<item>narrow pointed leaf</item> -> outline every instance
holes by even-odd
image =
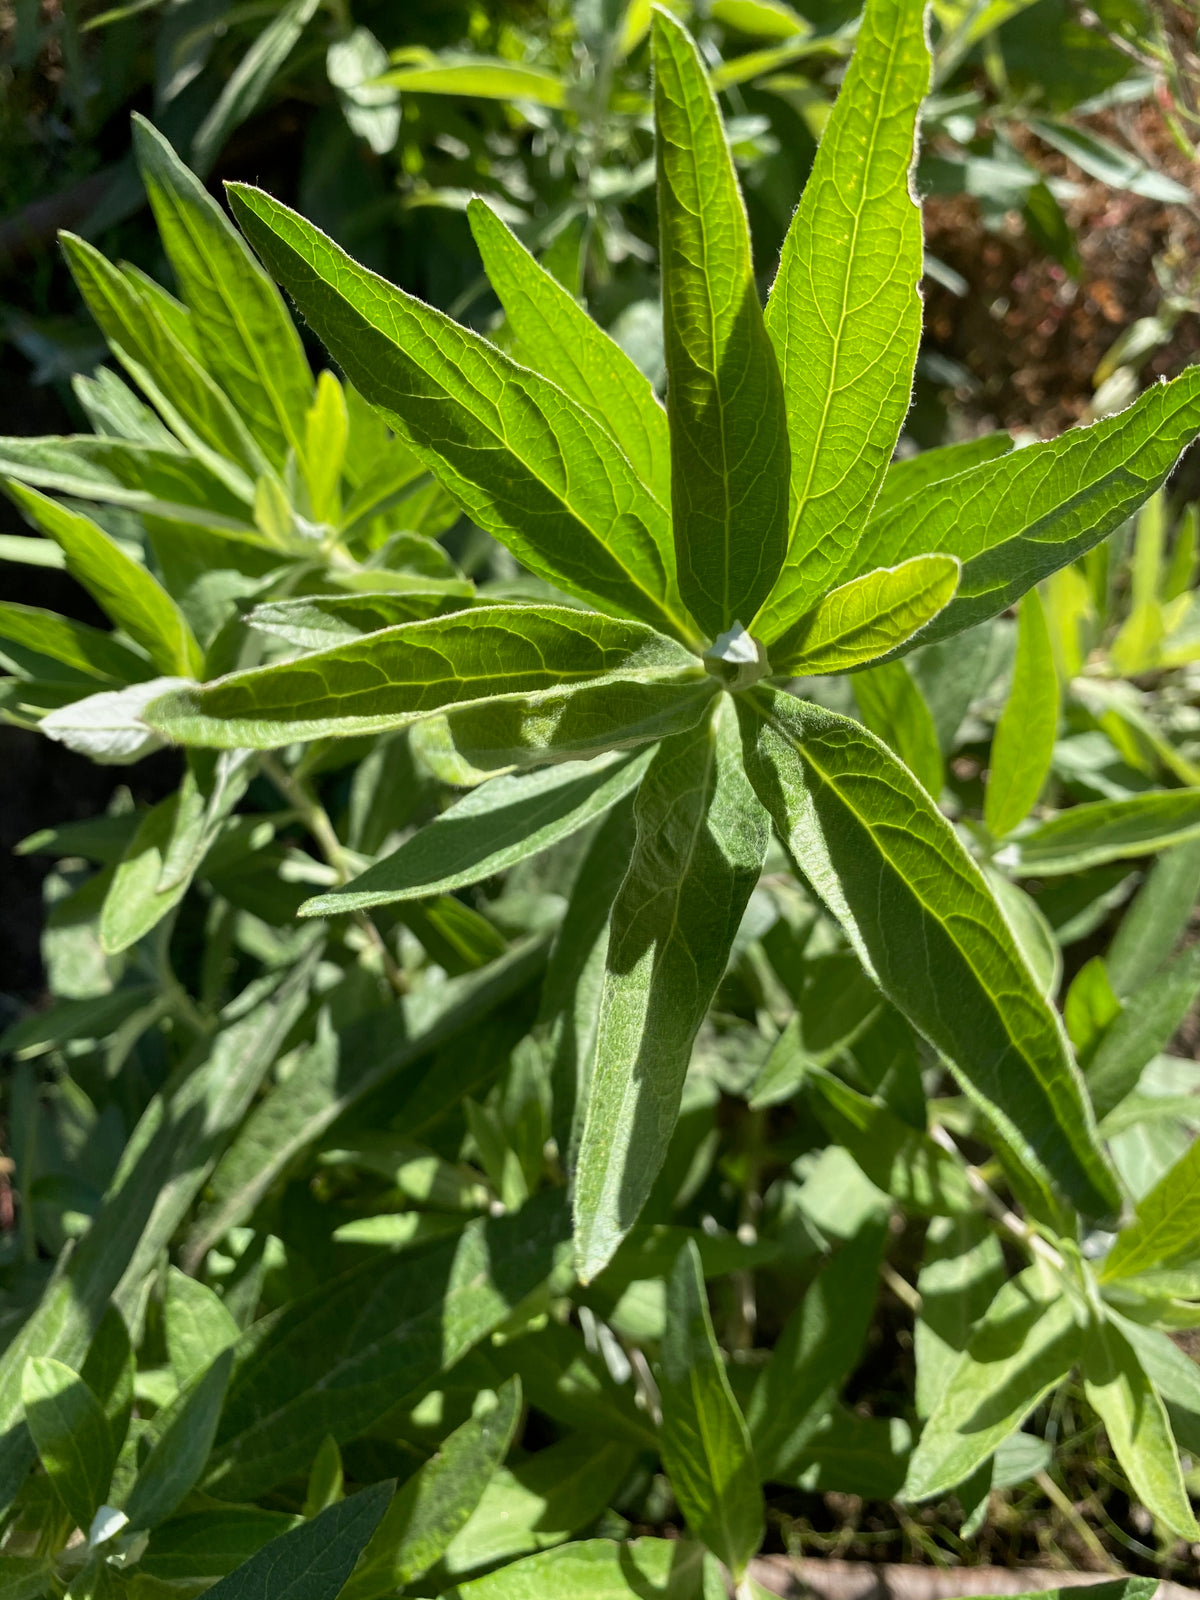
[[[260,191],[231,185],[233,207],[253,245],[288,291],[347,376],[477,523],[502,541],[529,569],[577,597],[687,637],[688,630],[677,592],[667,515],[599,424],[556,385],[512,361],[490,343],[359,266],[317,229]]]
[[[1194,1143],[1139,1202],[1134,1223],[1120,1233],[1101,1270],[1102,1281],[1129,1276],[1152,1269],[1186,1264],[1200,1253],[1200,1143]]]
[[[640,477],[663,507],[670,505],[670,441],[667,416],[647,378],[614,340],[588,315],[568,291],[540,265],[490,207],[477,197],[468,204],[468,218],[491,285],[503,305],[508,323],[518,342],[518,354],[566,391],[612,436]]]
[[[1200,791],[1194,790],[1148,791],[1122,799],[1091,802],[1068,809],[1007,844],[997,861],[1015,875],[1032,877],[1061,876],[1113,861],[1150,855],[1200,836]]]
[[[1062,1027],[1023,960],[997,903],[949,824],[916,782],[879,741],[852,720],[761,687],[742,700],[747,771],[784,840],[888,998],[946,1056],[961,1084],[1029,1163],[1090,1214],[1111,1214],[1118,1202],[1079,1075],[1069,1055]]]
[[[474,596],[474,586],[469,580],[414,577],[401,588],[373,594],[333,594],[266,602],[249,613],[247,623],[258,631],[280,638],[302,650],[312,651],[354,640],[366,634],[409,621],[422,620],[440,611],[457,610]]]
[[[1076,1309],[1058,1281],[1050,1278],[1042,1267],[1034,1265],[1003,1285],[972,1335],[926,1423],[910,1461],[904,1491],[906,1499],[922,1500],[951,1490],[984,1463],[1049,1391],[1064,1379],[1083,1354],[1085,1334],[1076,1319]]]
[[[1008,699],[993,736],[983,818],[994,838],[1001,838],[1021,822],[1036,803],[1050,767],[1058,725],[1059,703],[1058,683],[1050,636],[1037,590],[1030,590],[1022,599],[1013,680]]]
[[[947,638],[1004,610],[1034,585],[1100,542],[1161,486],[1185,447],[1200,433],[1200,368],[1191,368],[1171,383],[1154,386],[1123,412],[1087,427],[1072,429],[1056,440],[1029,446],[923,492],[872,522],[843,577],[934,549],[960,558],[964,570],[956,597],[930,627],[924,642]]]
[[[893,749],[931,797],[938,798],[943,785],[943,763],[935,724],[919,685],[901,661],[889,661],[857,674],[852,681],[859,710],[866,726]]]
[[[574,1541],[529,1556],[447,1591],[445,1600],[695,1600],[701,1591],[703,1552],[696,1542],[645,1537],[626,1544],[602,1538]]]
[[[232,1365],[232,1353],[226,1349],[179,1396],[165,1415],[155,1418],[155,1442],[139,1470],[137,1480],[125,1506],[131,1531],[150,1529],[165,1521],[194,1487],[204,1467],[215,1436]]]
[[[207,1590],[214,1600],[336,1600],[384,1514],[394,1485],[387,1479],[334,1504],[315,1517],[271,1540],[240,1566]]]
[[[1007,431],[999,430],[973,439],[924,451],[891,463],[871,509],[868,526],[895,506],[945,480],[1009,453],[1013,447],[1013,438]]]
[[[74,278],[89,309],[121,363],[183,443],[236,492],[241,492],[267,469],[267,461],[232,404],[167,317],[151,291],[125,277],[90,244],[72,235],[62,234],[62,241]]]
[[[52,1486],[76,1525],[86,1532],[96,1511],[106,1498],[117,1455],[109,1424],[99,1400],[81,1377],[68,1366],[51,1358],[34,1356],[26,1365],[22,1385],[22,1397],[27,1423]]]
[[[515,1377],[500,1388],[493,1403],[449,1434],[436,1453],[395,1495],[341,1595],[341,1600],[371,1600],[409,1585],[435,1565],[470,1518],[511,1444],[521,1413],[521,1384]]]
[[[591,763],[564,763],[534,773],[499,777],[467,794],[387,857],[341,888],[304,903],[302,915],[328,915],[403,900],[424,898],[480,882],[579,830],[638,786],[654,752]]]
[[[723,695],[702,724],[663,743],[645,777],[636,800],[637,842],[629,870],[613,909],[598,1037],[575,1181],[574,1205],[577,1258],[581,1277],[591,1279],[604,1267],[637,1217],[662,1163],[675,1124],[692,1045],[725,968],[732,942],[765,856],[768,823],[742,772],[731,700]]]
[[[911,559],[896,567],[875,570],[826,594],[770,647],[770,664],[772,673],[805,676],[846,672],[884,656],[911,639],[951,600],[959,579],[959,565],[956,558],[933,555]]]
[[[1127,1000],[1122,1010],[1107,1028],[1087,1063],[1086,1076],[1089,1092],[1098,1117],[1104,1117],[1135,1089],[1144,1069],[1158,1052],[1166,1050],[1200,993],[1200,944],[1186,948]]]
[[[190,883],[190,873],[160,892],[159,884],[171,839],[174,835],[184,796],[177,790],[145,814],[116,871],[101,910],[99,941],[107,954],[116,954],[130,947],[157,925],[182,898]]]
[[[765,318],[782,370],[792,453],[787,562],[753,630],[769,647],[845,569],[889,465],[908,405],[921,328],[920,279],[924,268],[920,211],[909,190],[917,112],[930,78],[922,0],[873,0],[867,5],[852,60],[787,237]],[[915,552],[880,549],[878,558],[856,566],[846,577],[936,548],[958,553],[953,545],[932,542]]]
[[[661,271],[670,428],[673,528],[681,594],[702,628],[712,636],[754,616],[778,574],[785,553],[789,454],[782,381],[764,324],[753,272],[747,218],[718,106],[696,47],[680,23],[659,9],[652,26]]]
[[[1122,998],[1133,994],[1160,969],[1185,931],[1200,895],[1200,839],[1160,855],[1123,917],[1104,959],[1113,990]]]
[[[142,116],[132,118],[134,151],[164,246],[183,296],[195,316],[196,333],[209,371],[227,394],[275,466],[283,467],[289,448],[303,455],[305,414],[312,395],[312,375],[296,329],[275,285],[268,279],[222,211],[161,134]]]
[[[1107,1318],[1096,1318],[1089,1327],[1081,1365],[1086,1397],[1103,1422],[1110,1446],[1140,1502],[1178,1537],[1191,1541],[1200,1538],[1200,1530],[1191,1507],[1176,1446],[1162,1399],[1141,1365],[1132,1345]]]
[[[92,520],[37,492],[10,481],[6,488],[17,504],[65,552],[69,572],[87,589],[113,622],[145,649],[155,667],[164,675],[189,677],[198,673],[202,655],[189,625],[175,603],[150,572],[131,557]]]
[[[108,633],[49,611],[12,602],[0,602],[0,641],[8,641],[37,651],[72,668],[109,683],[122,684],[142,681],[154,675],[154,667],[145,657],[137,654]]]
[[[732,1391],[712,1325],[701,1262],[695,1242],[690,1240],[681,1252],[667,1283],[667,1328],[662,1343],[662,1405],[661,1450],[671,1486],[691,1529],[739,1580],[763,1537],[764,1507],[748,1429]]]
[[[400,727],[453,705],[568,687],[611,675],[616,680],[641,673],[704,676],[699,662],[687,650],[644,625],[556,606],[494,606],[398,626],[287,663],[235,674],[193,690],[180,690],[153,703],[145,713],[149,725],[181,742],[226,747],[267,748],[300,739],[381,732]]]

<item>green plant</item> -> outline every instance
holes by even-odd
[[[1180,1101],[1146,1114],[1147,1036],[1164,1043],[1198,984],[1189,952],[1173,954],[1194,896],[1157,869],[1145,879],[1102,968],[1082,968],[1057,1016],[1061,928],[1028,890],[1036,880],[1177,849],[1194,886],[1200,803],[1192,787],[1150,788],[1030,820],[1056,755],[1062,586],[1160,487],[1200,424],[1196,369],[1093,427],[1015,452],[1004,435],[893,462],[920,334],[921,231],[908,179],[929,57],[916,0],[872,0],[764,313],[755,288],[746,218],[716,99],[688,33],[665,12],[653,21],[667,401],[483,203],[470,218],[508,325],[494,344],[383,282],[262,191],[230,190],[243,230],[340,365],[314,384],[287,308],[216,205],[147,123],[134,137],[181,298],[67,237],[76,280],[138,394],[110,373],[77,386],[95,435],[0,441],[11,496],[46,537],[8,540],[7,556],[64,563],[110,616],[115,633],[0,603],[6,715],[105,762],[184,745],[182,782],[156,806],[45,832],[24,845],[59,856],[47,945],[55,1002],[3,1036],[17,1064],[6,1105],[21,1219],[3,1261],[14,1306],[0,1363],[0,1579],[23,1596],[154,1589],[321,1596],[717,1593],[723,1566],[746,1596],[776,1484],[912,1500],[957,1494],[968,1526],[997,1486],[1048,1472],[1049,1450],[1021,1424],[1080,1372],[1085,1400],[1162,1542],[1198,1538],[1177,1447],[1200,1437],[1200,1380],[1167,1331],[1196,1324],[1196,1151]],[[916,1393],[862,1416],[839,1399],[867,1340],[881,1268],[914,1317]],[[1021,601],[1013,676],[981,797],[945,785],[944,754],[997,676],[998,614]],[[1166,1113],[1184,1130],[1147,1183],[1103,1138]],[[1164,579],[1144,552],[1134,604],[1161,604]],[[662,1531],[678,1509],[692,1539],[624,1539],[635,1525]],[[901,1217],[916,1286],[886,1261]],[[756,1345],[757,1273],[779,1337]],[[521,1433],[527,1408],[554,1440]]]

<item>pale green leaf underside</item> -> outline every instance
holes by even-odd
[[[354,385],[377,408],[476,522],[505,543],[528,568],[578,598],[687,637],[688,629],[675,583],[669,518],[602,427],[556,385],[511,360],[487,341],[361,267],[316,228],[260,191],[237,186],[229,192],[242,227]]]
[[[468,580],[396,575],[398,587],[372,593],[314,595],[301,598],[264,602],[248,614],[247,623],[257,631],[273,635],[302,650],[316,650],[355,640],[361,636],[410,621],[421,620],[440,610],[451,609],[451,603],[471,600],[475,586]]]
[[[770,662],[772,673],[805,676],[846,672],[884,656],[918,632],[951,600],[959,578],[959,563],[951,556],[928,555],[914,558],[896,567],[874,570],[825,595],[771,647]]]
[[[147,723],[178,742],[230,748],[273,748],[299,739],[383,732],[465,702],[554,691],[609,676],[703,679],[703,670],[690,652],[647,627],[565,607],[541,606],[494,606],[394,627],[290,662],[234,674],[206,686],[176,691],[153,702],[144,713]]]
[[[1059,876],[1117,860],[1152,854],[1200,835],[1200,790],[1151,791],[1117,800],[1090,802],[1071,808],[1008,843],[997,859],[1006,869],[1020,876]]]
[[[468,204],[468,217],[487,275],[505,310],[507,321],[519,344],[517,353],[576,400],[612,437],[660,504],[670,506],[670,440],[667,416],[649,382],[631,359],[546,269],[539,264],[491,208],[478,197]]]
[[[653,20],[657,174],[665,349],[668,377],[673,527],[681,593],[706,633],[715,636],[737,620],[748,621],[768,594],[785,555],[789,452],[781,376],[764,324],[753,272],[747,217],[717,103],[695,46],[680,23],[660,9]]]
[[[767,842],[767,822],[742,770],[731,701],[723,695],[703,725],[663,743],[643,780],[636,803],[637,841],[629,870],[613,908],[597,1043],[574,1188],[576,1251],[580,1276],[589,1280],[602,1269],[637,1218],[663,1160],[675,1124],[692,1044],[719,982],[746,903],[761,870]]]
[[[219,207],[159,132],[143,117],[133,116],[133,145],[139,168],[164,245],[184,297],[195,316],[195,330],[208,367],[278,469],[284,465],[289,448],[303,452],[305,413],[313,392],[312,375],[295,326],[274,284],[267,278]]]
[[[1170,384],[1154,386],[1123,412],[1085,428],[1072,429],[1058,439],[1020,449],[926,490],[871,522],[843,577],[932,550],[956,555],[964,570],[956,597],[930,627],[923,643],[948,637],[1005,609],[1035,584],[1095,545],[1134,511],[1161,485],[1184,449],[1200,431],[1200,368],[1191,368]]]
[[[662,1404],[661,1451],[671,1485],[691,1531],[739,1578],[762,1540],[764,1509],[748,1428],[732,1391],[713,1328],[699,1253],[694,1241],[687,1242],[667,1281],[667,1326],[662,1345]]]
[[[789,232],[766,312],[766,324],[782,368],[792,455],[788,559],[752,630],[769,647],[846,568],[892,456],[909,400],[921,328],[920,280],[923,269],[922,219],[908,187],[918,109],[928,83],[929,65],[922,0],[871,0],[865,11],[852,61]],[[883,550],[845,576],[893,563],[907,554],[954,547],[933,542],[915,552]]]
[[[499,777],[467,794],[392,853],[343,887],[310,900],[301,907],[301,915],[327,915],[444,893],[475,883],[507,869],[577,831],[639,785],[653,752],[643,752],[631,757],[605,758],[595,763],[565,762],[543,771]]]
[[[947,821],[904,767],[861,725],[811,704],[760,687],[742,701],[747,770],[801,868],[830,908],[885,994],[947,1058],[963,1086],[1032,1164],[1089,1214],[1115,1211],[1117,1197],[1061,1026],[1038,988],[987,885]]]
[[[9,494],[37,526],[64,550],[69,572],[87,589],[113,622],[145,649],[155,667],[165,676],[192,676],[199,668],[201,655],[192,631],[173,599],[148,570],[133,559],[92,520],[31,489],[10,481],[7,486]]]
[[[1001,838],[1021,822],[1035,804],[1050,767],[1058,724],[1059,692],[1053,653],[1045,616],[1036,590],[1029,590],[1021,604],[1016,658],[1010,695],[993,737],[984,807],[984,820],[993,837]]]

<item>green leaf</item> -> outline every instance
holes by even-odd
[[[854,676],[853,684],[854,693],[864,724],[878,737],[889,744],[928,794],[935,800],[940,794],[943,784],[943,765],[936,727],[919,686],[901,661],[884,662]]]
[[[996,861],[1016,876],[1035,877],[1058,876],[1117,860],[1149,855],[1200,836],[1200,790],[1171,790],[1140,793],[1124,799],[1098,801],[1075,806],[1006,844]]]
[[[887,1219],[868,1220],[820,1269],[796,1310],[788,1317],[765,1367],[761,1370],[747,1405],[747,1417],[756,1461],[763,1480],[785,1480],[794,1467],[800,1451],[832,1407],[833,1401],[859,1360],[876,1303],[879,1271],[887,1238]]]
[[[446,1592],[445,1600],[693,1600],[699,1588],[701,1574],[700,1547],[681,1540],[644,1538],[623,1545],[601,1538],[571,1543],[527,1557]]]
[[[737,1582],[764,1537],[764,1506],[748,1428],[732,1391],[712,1325],[700,1258],[694,1241],[687,1242],[668,1279],[666,1331],[662,1343],[662,1400],[661,1451],[670,1482],[689,1527],[731,1571]]]
[[[319,376],[314,399],[306,414],[304,439],[305,469],[313,517],[319,522],[336,523],[340,514],[340,486],[349,435],[349,416],[343,387],[331,371],[325,370]]]
[[[239,220],[259,253],[292,295],[343,371],[451,493],[471,518],[506,545],[531,571],[584,601],[640,619],[687,640],[691,633],[678,598],[667,515],[602,427],[556,385],[511,360],[488,342],[360,267],[311,225],[257,190],[232,185],[230,193]]]
[[[586,1434],[572,1434],[550,1446],[496,1471],[471,1519],[449,1547],[432,1586],[441,1591],[447,1577],[471,1574],[526,1552],[558,1544],[582,1528],[595,1523],[628,1478],[638,1451],[628,1441],[598,1440]]]
[[[540,372],[560,386],[608,432],[661,505],[670,506],[670,437],[666,413],[646,378],[630,358],[534,258],[485,201],[475,198],[468,203],[468,218],[489,279],[504,308],[508,324],[518,341],[518,353]]]
[[[566,86],[562,78],[537,68],[491,57],[473,56],[438,57],[430,53],[427,62],[397,68],[380,76],[373,83],[400,91],[530,102],[553,109],[561,108],[565,102]]]
[[[918,109],[929,82],[929,61],[921,0],[869,0],[857,38],[856,49],[786,240],[765,320],[782,369],[791,452],[788,560],[752,631],[769,646],[814,604],[840,574],[847,578],[933,548],[958,554],[953,544],[925,543],[917,553],[874,546],[878,557],[848,569],[857,539],[886,473],[908,405],[921,328],[920,280],[924,269],[921,217],[908,185]]]
[[[889,467],[873,504],[864,537],[868,537],[869,525],[894,507],[937,484],[1010,452],[1013,447],[1013,438],[1007,431],[999,430],[967,441],[922,451],[915,455],[893,461]]]
[[[121,439],[86,435],[0,439],[0,471],[23,483],[70,496],[125,507],[133,511],[215,531],[248,543],[264,546],[267,542],[252,524],[248,500],[239,497],[198,459],[189,455],[172,439],[170,448],[154,447]]]
[[[402,1486],[393,1499],[341,1595],[341,1600],[371,1600],[409,1585],[435,1565],[470,1518],[509,1449],[521,1414],[522,1397],[520,1381],[514,1377],[499,1389],[492,1404],[483,1406],[471,1418],[448,1435],[432,1458]]]
[[[125,1321],[115,1306],[110,1306],[103,1314],[80,1371],[80,1376],[100,1402],[108,1420],[114,1446],[119,1452],[127,1434],[134,1395],[135,1360]]]
[[[1200,1537],[1200,1531],[1190,1505],[1177,1450],[1163,1402],[1129,1342],[1109,1319],[1096,1317],[1089,1326],[1081,1364],[1085,1395],[1102,1421],[1112,1449],[1139,1501],[1177,1536],[1190,1541]]]
[[[354,1438],[404,1396],[426,1385],[503,1322],[514,1308],[563,1265],[567,1220],[559,1193],[546,1193],[529,1202],[517,1215],[469,1223],[457,1238],[432,1244],[423,1254],[419,1273],[404,1256],[383,1266],[374,1260],[286,1306],[263,1333],[244,1335],[204,1487],[221,1498],[251,1497],[306,1468],[326,1434],[343,1443]]]
[[[191,157],[193,165],[202,175],[209,170],[229,135],[250,116],[276,81],[285,63],[318,9],[319,0],[287,0],[241,55],[192,140]]]
[[[1036,1264],[1003,1285],[979,1324],[932,1411],[911,1458],[904,1490],[906,1499],[928,1499],[954,1488],[985,1462],[1045,1395],[1064,1379],[1083,1352],[1084,1334],[1077,1321],[1075,1308],[1058,1281]]]
[[[0,1600],[41,1600],[55,1592],[58,1580],[53,1561],[40,1557],[0,1554]]]
[[[1139,1202],[1134,1223],[1122,1231],[1102,1266],[1100,1277],[1102,1282],[1126,1277],[1158,1267],[1181,1266],[1196,1260],[1200,1253],[1200,1146],[1193,1142],[1184,1154]]]
[[[1161,1051],[1166,1049],[1200,992],[1200,945],[1194,945],[1185,950],[1131,996],[1100,1039],[1086,1067],[1086,1082],[1097,1116],[1104,1117],[1136,1087],[1144,1067]]]
[[[153,1531],[146,1551],[138,1565],[141,1573],[156,1580],[208,1580],[209,1584],[233,1571],[270,1540],[296,1526],[297,1519],[285,1513],[242,1507],[219,1508],[215,1504],[209,1509],[172,1518]]]
[[[972,1196],[962,1165],[925,1133],[913,1127],[886,1108],[849,1087],[828,1072],[814,1066],[804,1080],[813,1088],[813,1109],[832,1140],[848,1150],[864,1173],[883,1192],[898,1200],[910,1212],[927,1215],[953,1215],[971,1210]]]
[[[396,901],[423,898],[478,883],[535,854],[587,825],[639,785],[654,753],[653,748],[633,756],[611,757],[592,763],[564,763],[528,774],[498,777],[468,793],[390,855],[341,888],[304,903],[301,915],[328,915]]]
[[[22,1381],[22,1397],[27,1423],[50,1482],[78,1528],[86,1533],[96,1512],[105,1501],[116,1460],[116,1447],[102,1405],[82,1378],[68,1366],[51,1358],[34,1356],[27,1362]]]
[[[197,1375],[166,1412],[154,1418],[155,1441],[139,1470],[137,1479],[125,1506],[131,1532],[151,1528],[166,1520],[195,1486],[211,1451],[232,1366],[232,1352],[227,1349]]]
[[[921,1305],[914,1327],[914,1351],[916,1362],[915,1409],[919,1417],[928,1417],[938,1403],[944,1389],[969,1342],[975,1328],[1008,1275],[1002,1247],[988,1219],[976,1211],[951,1217],[932,1219],[926,1233],[923,1259],[917,1282]]]
[[[1179,183],[1151,167],[1144,161],[1086,129],[1067,126],[1038,117],[1029,117],[1029,129],[1051,147],[1067,157],[1085,173],[1111,187],[1169,204],[1189,204],[1191,199],[1190,191]]]
[[[13,602],[0,602],[0,639],[23,645],[99,680],[120,684],[144,681],[155,674],[152,664],[108,633],[49,611]]]
[[[304,651],[313,651],[355,640],[363,635],[414,620],[421,620],[447,608],[449,601],[471,601],[475,586],[466,579],[445,579],[411,576],[394,588],[376,593],[315,595],[302,598],[266,602],[254,608],[247,617],[248,624],[258,631],[277,637]]]
[[[1160,969],[1186,928],[1200,895],[1200,837],[1161,854],[1151,867],[1141,888],[1124,914],[1105,957],[1105,964],[1114,992],[1123,997],[1132,995]]]
[[[1058,682],[1046,618],[1036,590],[1028,591],[1021,603],[1016,657],[1010,693],[992,739],[983,820],[994,838],[1003,838],[1033,809],[1050,768],[1058,725],[1059,707]]]
[[[313,388],[313,378],[296,329],[277,289],[254,260],[245,244],[207,191],[182,162],[165,138],[143,117],[132,117],[133,148],[164,247],[183,297],[194,314],[196,335],[210,373],[234,404],[273,465],[282,469],[290,448],[302,457],[305,446],[304,423]]]
[[[187,875],[164,891],[159,891],[159,882],[181,807],[182,793],[177,790],[146,813],[116,870],[102,908],[100,922],[100,944],[106,954],[117,954],[133,945],[160,922],[165,915],[181,900],[191,881]]]
[[[35,491],[9,480],[6,486],[9,494],[25,514],[64,550],[69,571],[89,592],[114,623],[145,649],[155,667],[164,675],[190,677],[200,672],[201,650],[181,612],[157,580],[90,519]]]
[[[327,1508],[316,1517],[268,1542],[243,1564],[206,1591],[215,1600],[335,1600],[383,1516],[393,1490],[393,1483],[386,1479]]]
[[[829,592],[791,626],[770,648],[771,673],[804,676],[847,672],[886,654],[912,638],[950,601],[959,580],[959,564],[954,558],[934,555],[915,558],[893,568],[878,569]]]
[[[644,778],[635,803],[638,842],[613,910],[597,1043],[575,1181],[574,1201],[577,1262],[584,1282],[596,1276],[634,1223],[661,1167],[675,1124],[692,1045],[724,970],[746,903],[763,867],[768,823],[745,778],[737,745],[737,729],[730,697],[723,695],[708,718],[694,730],[664,741]]]
[[[929,628],[922,643],[949,637],[1006,609],[1037,583],[1100,542],[1161,486],[1181,453],[1200,430],[1200,369],[1193,369],[1168,384],[1155,385],[1125,411],[1088,427],[1072,429],[1056,440],[1034,444],[932,487],[872,521],[843,578],[931,550],[957,555],[964,567],[957,595]]]
[[[171,1370],[179,1389],[183,1390],[227,1348],[236,1342],[240,1331],[233,1317],[213,1290],[173,1266],[168,1268],[165,1297],[165,1317],[168,1354]]]
[[[928,796],[875,738],[847,718],[760,687],[742,698],[747,771],[800,867],[843,928],[864,965],[893,1004],[947,1057],[966,1093],[984,1110],[1022,1157],[1092,1215],[1112,1213],[1119,1206],[1079,1077],[1069,1056],[1060,1023],[1037,987],[982,876]]]
[[[703,682],[703,668],[689,651],[645,626],[563,606],[489,606],[383,630],[295,661],[234,674],[197,689],[180,690],[150,704],[144,715],[149,725],[179,742],[229,748],[270,748],[305,739],[386,732],[466,701],[511,699],[605,678],[617,690],[624,679],[688,677]]]
[[[288,1166],[342,1115],[401,1072],[415,1084],[424,1083],[432,1053],[469,1033],[539,975],[546,955],[544,941],[524,941],[505,956],[483,968],[404,997],[385,1012],[361,1018],[338,1035],[322,1026],[286,1081],[273,1087],[244,1121],[208,1183],[208,1198],[185,1243],[183,1260],[192,1271],[226,1231],[244,1221]],[[442,1069],[437,1075],[454,1103],[475,1088],[473,1080],[458,1081]]]
[[[695,45],[681,24],[660,8],[652,24],[660,252],[670,428],[673,527],[681,594],[702,628],[712,637],[756,613],[778,575],[786,551],[789,452],[782,379],[764,324],[753,272],[747,216],[717,103]]]
[[[145,284],[122,274],[86,241],[65,232],[59,235],[75,280],[89,310],[126,371],[154,405],[172,431],[228,487],[241,496],[267,468],[266,459],[229,400],[186,342],[177,323],[164,314],[163,301]]]

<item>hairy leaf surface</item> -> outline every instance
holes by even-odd
[[[847,672],[885,655],[914,636],[951,600],[959,579],[959,564],[955,558],[931,555],[911,559],[896,567],[874,570],[830,592],[798,620],[770,648],[772,673],[805,676]]]

